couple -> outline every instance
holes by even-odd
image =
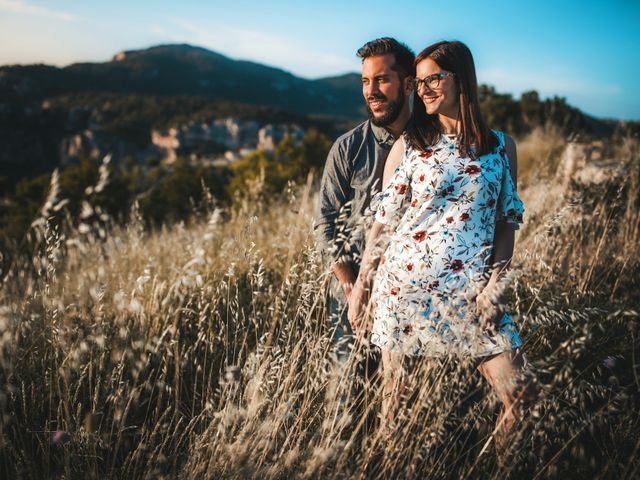
[[[407,356],[441,357],[456,352],[471,358],[503,403],[496,429],[497,445],[518,418],[520,386],[516,380],[523,370],[522,343],[509,313],[503,310],[499,284],[513,253],[515,231],[522,222],[523,205],[516,192],[516,147],[512,138],[487,126],[480,112],[475,67],[470,50],[461,42],[437,42],[415,56],[407,46],[389,37],[370,41],[357,51],[362,61],[362,90],[370,118],[337,140],[330,151],[323,174],[319,209],[315,226],[318,241],[325,257],[331,261],[332,277],[331,311],[337,321],[335,333],[339,358],[354,331],[371,331],[370,342],[381,349],[385,396],[382,405],[382,428],[390,431],[402,388],[403,363]]]

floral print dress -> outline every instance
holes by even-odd
[[[382,349],[412,355],[439,356],[456,351],[465,355],[484,356],[519,347],[522,343],[510,314],[504,313],[497,331],[491,333],[480,329],[474,301],[467,301],[467,296],[487,284],[496,221],[501,219],[519,229],[524,209],[511,176],[503,132],[493,131],[500,141],[492,152],[476,159],[460,157],[455,139],[443,135],[438,143],[425,151],[419,151],[411,147],[405,139],[405,152],[388,185],[372,199],[371,207],[377,221],[386,225],[390,235],[389,243],[381,257],[374,281],[372,294],[373,310],[373,327],[371,341]]]

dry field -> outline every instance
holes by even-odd
[[[378,379],[352,390],[352,374],[361,351],[355,349],[345,371],[336,371],[330,358],[330,322],[326,307],[327,272],[322,271],[311,228],[317,181],[293,187],[267,208],[257,182],[237,209],[223,212],[212,197],[208,212],[189,223],[147,233],[134,207],[126,227],[116,226],[92,206],[90,189],[81,215],[53,225],[46,218],[64,211],[64,199],[58,198],[53,177],[51,194],[31,232],[40,242],[31,257],[16,260],[4,277],[0,299],[0,477],[7,478],[402,478],[638,478],[640,474],[640,369],[639,278],[640,152],[638,140],[626,138],[607,146],[571,144],[554,132],[540,130],[519,142],[520,193],[525,205],[525,223],[517,233],[508,303],[525,342],[525,352],[540,385],[540,395],[510,442],[509,462],[502,469],[496,461],[492,432],[497,410],[496,400],[479,373],[454,358],[416,364],[397,431],[389,440],[379,436],[375,427],[381,395]],[[94,192],[109,182],[107,166]]]

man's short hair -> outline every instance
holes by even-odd
[[[383,37],[368,42],[358,49],[357,54],[362,60],[374,56],[380,56],[388,54],[394,54],[395,62],[393,69],[399,72],[403,76],[415,76],[415,69],[414,64],[415,54],[406,44],[402,43],[391,37]]]

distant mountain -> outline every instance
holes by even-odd
[[[120,158],[135,156],[136,161],[144,161],[151,138],[151,131],[195,123],[208,123],[217,118],[231,117],[265,123],[296,124],[304,128],[314,127],[333,139],[366,117],[359,73],[312,80],[301,78],[283,70],[249,61],[234,60],[214,51],[184,44],[155,46],[147,49],[119,52],[109,62],[73,64],[63,68],[45,65],[0,66],[0,192],[13,187],[18,179],[48,172],[60,165],[70,143],[90,135],[101,140],[114,154],[114,163]],[[482,85],[480,89],[481,108],[492,127],[520,136],[536,126],[551,123],[567,134],[579,132],[597,136],[609,135],[620,123],[593,118],[567,104],[564,98],[541,99],[536,91],[524,92],[519,99],[497,92],[490,86]]]
[[[359,75],[353,74],[315,80],[304,79],[280,69],[246,61],[234,60],[216,52],[199,47],[184,45],[161,45],[142,50],[135,50],[118,53],[111,61],[102,63],[80,63],[61,68],[43,65],[15,66],[0,67],[0,102],[21,99],[42,99],[59,95],[83,93],[102,93],[164,95],[190,95],[206,97],[210,99],[278,107],[305,115],[326,115],[353,119],[364,118],[365,114],[360,87]]]

